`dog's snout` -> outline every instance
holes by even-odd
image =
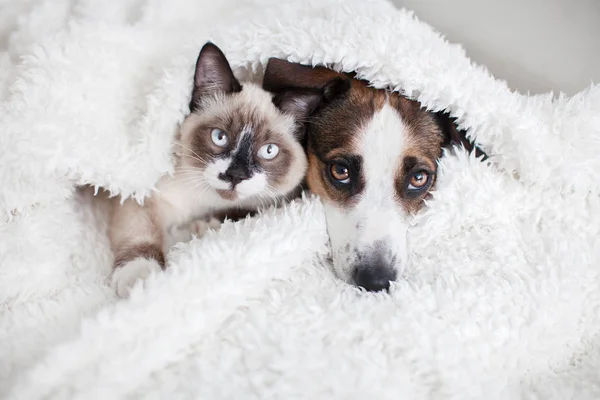
[[[368,291],[372,291],[374,292],[384,290],[388,290],[391,281],[395,281],[397,275],[395,270],[387,266],[373,265],[360,265],[355,268],[354,279],[356,285],[362,287]]]

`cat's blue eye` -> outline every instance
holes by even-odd
[[[227,134],[223,131],[217,128],[216,128],[211,131],[211,138],[214,144],[220,147],[224,147],[229,143]]]
[[[270,160],[274,158],[278,155],[279,151],[279,147],[275,144],[266,144],[260,148],[258,152],[258,156],[266,160]]]

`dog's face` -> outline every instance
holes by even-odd
[[[443,137],[434,116],[420,109],[418,104],[397,95],[367,88],[362,82],[353,81],[349,91],[336,99],[315,116],[308,128],[308,148],[309,166],[307,181],[309,188],[323,200],[331,243],[334,268],[338,276],[348,282],[373,290],[385,288],[394,280],[404,267],[407,259],[406,236],[410,216],[420,209],[435,180],[437,160],[440,156]]]
[[[437,161],[442,152],[442,146],[450,140],[440,117],[421,108],[420,104],[397,94],[371,88],[363,82],[321,68],[313,69],[272,59],[266,71],[264,86],[271,90],[279,90],[279,97],[311,93],[321,96],[321,103],[317,106],[306,127],[306,147],[309,163],[306,181],[311,191],[319,195],[325,207],[327,224],[332,250],[333,264],[336,274],[347,282],[375,291],[388,288],[405,267],[407,256],[406,236],[411,216],[421,209],[436,179]]]

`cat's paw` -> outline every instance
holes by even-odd
[[[152,273],[156,273],[162,271],[160,264],[156,260],[138,257],[116,268],[113,272],[111,280],[111,286],[116,292],[119,297],[124,298],[129,297],[131,290],[136,283],[144,280],[149,277]]]
[[[213,217],[209,219],[201,218],[184,224],[172,227],[169,231],[166,240],[166,249],[169,249],[177,243],[188,242],[193,239],[194,236],[198,238],[204,236],[209,229],[213,229],[217,230],[221,225],[221,221]]]
[[[202,237],[210,229],[218,230],[222,224],[221,221],[213,217],[209,219],[200,219],[193,221],[189,224],[189,229],[191,233],[197,237]]]

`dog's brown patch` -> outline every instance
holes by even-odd
[[[355,153],[356,140],[360,131],[368,124],[375,112],[381,109],[385,103],[385,94],[368,88],[364,82],[352,79],[350,89],[348,93],[335,100],[315,116],[309,128],[309,148],[321,159],[334,154]]]
[[[401,165],[396,174],[396,199],[408,213],[416,213],[424,204],[424,200],[435,183],[437,167],[437,159],[441,157],[444,135],[435,115],[425,110],[419,102],[408,99],[393,92],[389,97],[389,102],[399,113],[407,129],[406,146],[402,155]],[[412,196],[406,191],[406,187],[412,173],[424,170],[429,176],[428,189],[417,196]]]
[[[435,168],[434,161],[442,155],[442,144],[444,137],[443,133],[436,117],[432,113],[425,110],[419,102],[408,99],[396,93],[389,93],[388,103],[398,111],[405,125],[408,129],[407,145],[405,150],[406,156],[414,156],[429,160],[432,168]]]
[[[125,248],[117,252],[115,256],[114,267],[115,268],[121,267],[126,263],[139,257],[156,260],[164,271],[165,267],[165,259],[163,251],[159,245],[151,243],[140,243]]]
[[[343,205],[349,201],[350,201],[349,196],[347,193],[337,190],[329,183],[323,172],[326,167],[326,164],[318,158],[314,153],[309,151],[308,158],[308,165],[309,165],[306,178],[306,182],[312,193],[316,194],[322,198],[327,199],[331,202]]]

